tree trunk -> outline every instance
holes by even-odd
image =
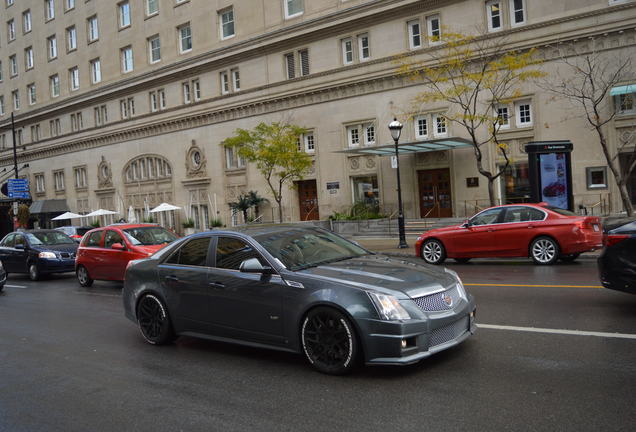
[[[629,217],[633,216],[634,212],[633,204],[632,203],[626,185],[623,180],[618,186],[619,191],[624,208],[626,212]]]
[[[488,190],[490,205],[492,207],[496,205],[495,201],[494,182],[495,179],[491,176],[486,176],[486,177],[488,181]]]
[[[248,218],[247,209],[246,209],[242,210],[242,211],[244,219],[244,224],[247,224],[248,220]]]
[[[283,215],[282,202],[282,198],[281,200],[277,200],[278,205],[279,219],[279,223],[282,223],[283,221]]]
[[[617,168],[610,154],[607,144],[606,138],[600,126],[595,126],[595,129],[599,137],[599,140],[608,165],[613,175],[618,187],[623,206],[628,216],[632,216],[634,212],[633,206],[625,183],[626,183],[627,178],[622,175],[620,171],[620,166]]]

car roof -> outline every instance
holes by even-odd
[[[312,224],[260,224],[256,225],[233,227],[222,230],[207,231],[210,232],[214,232],[219,234],[230,233],[239,233],[250,236],[254,236],[264,234],[270,234],[288,231],[291,229],[320,229],[320,227]]]
[[[131,228],[150,227],[160,227],[160,225],[156,224],[139,224],[123,223],[119,223],[117,224],[112,224],[102,227],[94,228],[97,229],[105,229],[110,228],[127,229]]]

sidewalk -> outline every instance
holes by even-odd
[[[414,246],[418,236],[406,236],[406,242],[409,248],[402,249],[398,248],[399,240],[397,234],[393,237],[349,237],[351,240],[355,241],[368,250],[393,256],[406,257],[415,257],[415,253]],[[600,254],[601,250],[595,250],[597,251],[583,253],[578,259],[591,259],[596,260]]]

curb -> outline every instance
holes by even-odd
[[[378,251],[374,251],[374,253],[395,257],[404,258],[417,258],[414,253],[409,253],[389,251]],[[596,261],[600,255],[582,255],[576,260],[579,261],[581,260],[586,261]],[[523,260],[523,257],[519,257],[517,258],[475,258],[475,259],[492,261],[511,260]]]

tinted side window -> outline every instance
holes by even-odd
[[[117,232],[112,230],[108,230],[105,235],[104,242],[104,247],[107,248],[111,248],[113,244],[118,243],[125,245],[125,244],[121,236]]]
[[[533,208],[528,208],[528,209],[530,213],[530,220],[533,221],[540,221],[544,219],[545,218],[545,214],[541,211],[537,209]]]
[[[209,245],[211,240],[210,236],[205,238],[200,238],[192,240],[187,243],[177,251],[171,255],[169,259],[166,261],[166,263],[195,266],[206,266],[206,262],[208,253]]]
[[[13,247],[14,243],[14,234],[10,234],[5,237],[0,244],[1,245],[7,247]]]
[[[544,216],[543,212],[539,210],[529,207],[508,207],[506,211],[504,218],[504,223],[526,222],[533,221],[538,221],[543,220]]]
[[[18,245],[25,245],[25,240],[24,236],[17,234],[14,237],[14,247]]]
[[[99,247],[103,231],[97,231],[90,234],[86,242],[86,246],[91,247]]]
[[[263,262],[260,256],[250,245],[239,239],[227,237],[220,237],[217,242],[216,255],[216,267],[219,268],[238,270],[241,262],[250,258],[256,258]]]
[[[483,212],[479,214],[471,219],[471,225],[481,225],[492,224],[496,223],[501,211],[500,207],[495,209],[490,209]]]

